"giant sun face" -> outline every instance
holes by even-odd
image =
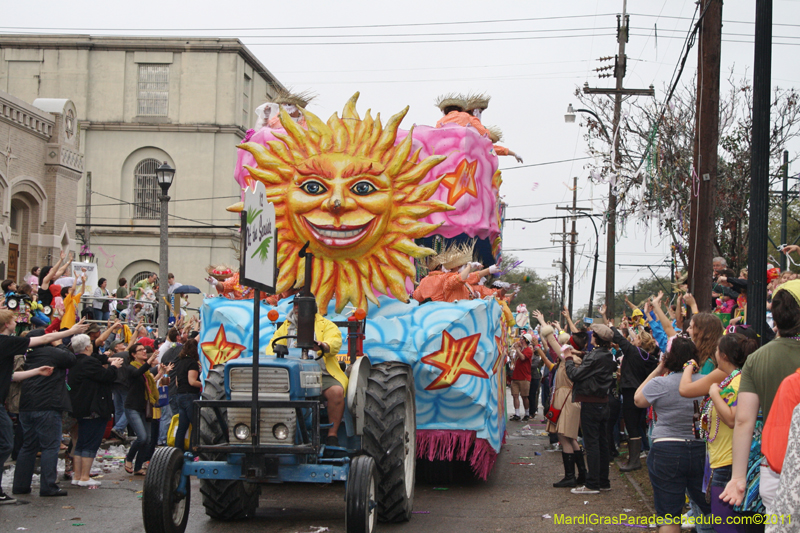
[[[397,130],[408,108],[394,115],[383,128],[378,114],[374,120],[368,111],[363,121],[355,110],[358,92],[347,103],[340,119],[336,113],[325,123],[308,111],[304,111],[308,130],[301,129],[282,109],[280,119],[286,133],[273,132],[277,140],[262,144],[249,142],[239,146],[255,156],[257,168],[246,166],[251,178],[263,182],[269,199],[276,207],[279,273],[276,292],[303,285],[305,260],[298,257],[298,250],[308,241],[314,257],[312,291],[322,312],[335,295],[337,312],[341,312],[348,303],[365,308],[368,301],[378,304],[374,291],[408,301],[404,278],[415,275],[411,257],[421,258],[433,254],[433,250],[415,245],[413,240],[428,235],[439,226],[418,221],[432,213],[454,209],[446,203],[429,200],[439,185],[441,178],[423,185],[419,182],[446,156],[431,156],[419,162],[418,153],[410,154],[413,131],[395,147]]]

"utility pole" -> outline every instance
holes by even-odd
[[[747,322],[763,339],[766,323],[764,319],[766,311],[766,270],[767,258],[770,133],[771,71],[772,23],[772,0],[756,0],[754,51],[752,128],[751,155],[751,177],[748,264],[748,293]]]
[[[90,171],[86,173],[85,184],[85,203],[84,224],[85,222],[84,231],[84,245],[88,250],[90,245],[91,227],[92,196],[92,174]]]
[[[719,100],[722,12],[722,0],[702,0],[700,10],[704,14],[700,21],[700,42],[698,50],[698,62],[696,122],[694,144],[694,170],[690,195],[689,286],[692,293],[697,296],[697,304],[700,311],[710,311],[712,300],[710,296],[712,291],[712,260],[714,256],[715,210],[719,131]]]
[[[782,195],[781,226],[781,236],[780,245],[787,244],[788,204],[788,168],[789,164],[788,160],[789,154],[788,150],[783,151],[783,172]],[[783,273],[787,268],[787,259],[786,254],[780,252],[780,269]]]
[[[574,178],[573,199],[573,203],[572,207],[561,207],[557,206],[555,210],[562,210],[570,212],[572,221],[569,243],[570,245],[570,258],[568,292],[568,310],[571,318],[573,313],[574,289],[575,257],[575,252],[577,241],[576,220],[575,216],[577,199],[577,177]],[[564,219],[564,247],[567,242],[566,238],[567,234],[566,229],[566,218]],[[563,262],[566,263],[565,249],[563,250],[564,257]]]
[[[619,122],[620,124],[622,97],[626,95],[638,95],[655,96],[653,85],[648,89],[624,89],[623,84],[623,79],[625,75],[627,58],[625,54],[625,46],[629,37],[629,16],[627,12],[627,0],[623,0],[623,15],[617,15],[618,33],[617,31],[618,51],[614,71],[616,82],[615,89],[590,88],[587,83],[582,91],[586,94],[603,94],[614,95],[613,132],[614,170],[618,175],[622,160],[620,148]],[[615,295],[615,256],[616,234],[616,211],[617,199],[613,183],[609,185],[609,196],[607,216],[607,254],[605,300],[608,317],[615,317],[614,301]]]
[[[561,304],[561,308],[562,310],[565,302],[566,290],[566,243],[566,226],[566,217],[562,221],[563,236],[562,247],[561,276],[562,277],[561,298],[560,300]]]
[[[575,262],[575,254],[577,241],[576,222],[576,218],[575,214],[577,199],[577,184],[578,178],[574,176],[573,187],[572,215],[570,238],[570,278],[569,301],[569,309],[570,317],[573,317],[573,304],[574,284]]]

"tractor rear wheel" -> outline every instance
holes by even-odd
[[[224,521],[231,521],[253,517],[258,506],[260,485],[236,480],[224,480],[200,479],[200,490],[206,513],[211,518]],[[207,408],[202,410],[200,418],[199,436],[201,445],[215,445],[228,442],[227,425],[227,413],[225,409],[213,409]],[[202,395],[202,400],[225,400],[224,379],[224,365],[218,365],[210,369],[206,378]],[[200,457],[203,461],[225,461],[225,454],[202,453]]]
[[[412,369],[407,364],[387,362],[373,365],[370,372],[366,392],[364,432],[362,440],[364,449],[375,461],[378,475],[377,496],[377,511],[379,521],[396,522],[408,521],[411,517],[414,497],[416,449],[415,389]]]

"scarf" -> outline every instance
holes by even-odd
[[[157,406],[159,397],[158,389],[156,385],[154,377],[150,371],[144,373],[146,398],[151,406]],[[132,361],[130,364],[136,368],[140,368],[143,363],[136,361]]]

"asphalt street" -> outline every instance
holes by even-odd
[[[440,532],[446,533],[551,531],[582,532],[640,531],[645,528],[618,525],[554,523],[557,515],[573,516],[594,515],[599,517],[619,515],[643,516],[649,514],[648,506],[626,476],[611,466],[612,491],[593,495],[573,495],[566,489],[554,489],[551,484],[563,476],[560,453],[544,452],[548,439],[538,433],[545,428],[538,417],[528,430],[519,422],[509,423],[507,440],[488,481],[431,485],[417,483],[413,518],[410,522],[399,524],[379,524],[375,530],[395,533]],[[105,474],[98,489],[77,488],[62,482],[70,495],[62,498],[41,498],[36,495],[19,497],[28,504],[0,507],[0,532],[26,531],[33,532],[69,531],[73,533],[103,532],[122,533],[143,531],[141,509],[142,478],[130,476],[121,470]],[[197,480],[192,483],[191,512],[187,532],[196,533],[311,533],[327,531],[334,533],[344,532],[344,485],[280,485],[264,486],[256,517],[245,522],[225,523],[209,519],[204,513]]]

